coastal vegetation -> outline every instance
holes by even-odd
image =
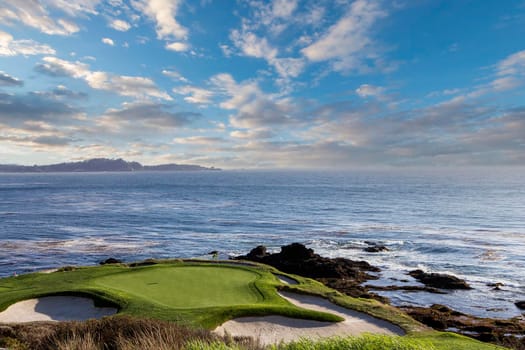
[[[402,337],[375,335],[347,338],[336,338],[318,341],[303,340],[288,344],[279,344],[269,348],[276,350],[323,349],[430,349],[487,350],[501,348],[458,335],[433,331],[414,320],[398,309],[375,300],[349,297],[311,279],[284,273],[272,267],[260,264],[171,260],[157,261],[151,260],[137,264],[111,264],[95,267],[68,267],[52,273],[36,273],[0,279],[0,311],[18,301],[50,295],[88,296],[94,299],[97,305],[118,307],[119,313],[115,316],[85,322],[37,323],[0,326],[0,346],[7,346],[11,349],[123,349],[221,349],[258,350],[266,348],[256,341],[242,338],[220,337],[208,331],[228,320],[242,316],[275,315],[335,322],[342,320],[339,316],[295,307],[277,294],[279,289],[322,296],[337,304],[381,318],[401,327],[407,334]],[[285,284],[277,278],[276,274],[293,279],[297,284]]]

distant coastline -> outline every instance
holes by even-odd
[[[179,164],[143,165],[138,162],[130,162],[120,159],[96,158],[77,162],[69,162],[46,165],[38,165],[28,166],[22,165],[0,164],[0,173],[32,173],[71,172],[126,172],[149,171],[218,171],[222,169],[211,167],[204,167],[199,165]]]

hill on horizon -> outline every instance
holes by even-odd
[[[201,171],[220,170],[222,169],[211,167],[205,167],[198,165],[182,164],[178,164],[144,165],[138,162],[129,162],[120,158],[116,159],[100,158],[95,158],[76,162],[68,162],[46,165],[35,165],[31,166],[11,164],[0,164],[0,172],[8,172],[12,173],[16,172],[29,173],[58,172],[123,172],[146,171]]]

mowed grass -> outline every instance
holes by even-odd
[[[0,279],[0,312],[17,301],[49,295],[71,295],[92,297],[98,305],[105,306],[109,305],[118,307],[120,315],[152,318],[211,329],[234,317],[267,315],[274,314],[293,317],[335,322],[341,320],[339,316],[299,308],[289,303],[278,295],[276,288],[280,283],[269,269],[222,263],[166,261],[155,265],[134,267],[120,265],[67,269],[49,274],[36,273]]]
[[[255,286],[255,282],[261,275],[253,271],[231,267],[196,266],[166,267],[159,266],[155,268],[142,269],[135,271],[124,271],[94,279],[93,283],[108,291],[116,291],[125,293],[137,298],[142,298],[172,308],[195,308],[233,306],[252,304],[265,302],[264,296]]]

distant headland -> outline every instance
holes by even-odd
[[[144,165],[138,162],[130,162],[120,159],[95,158],[87,160],[75,162],[69,162],[46,165],[35,165],[31,166],[19,165],[0,164],[0,172],[19,173],[36,173],[59,172],[125,172],[148,171],[216,171],[221,169],[213,167],[205,167],[197,165],[178,164]]]

